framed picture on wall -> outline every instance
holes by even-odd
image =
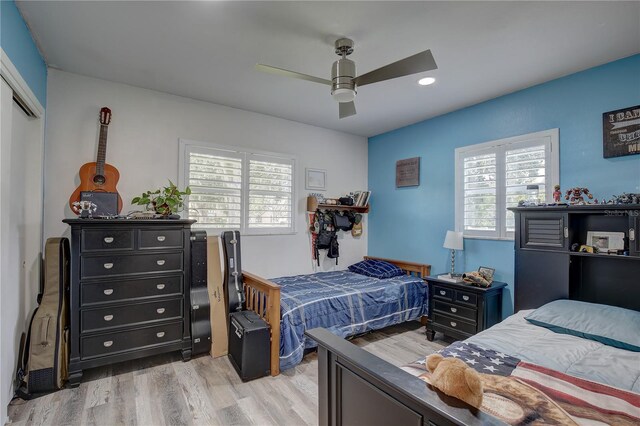
[[[603,156],[606,158],[640,154],[640,105],[635,106],[607,112],[603,114]]]
[[[322,169],[306,168],[306,172],[305,187],[308,190],[320,190],[322,191],[326,190],[326,177],[327,171]]]

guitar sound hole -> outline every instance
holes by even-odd
[[[98,185],[102,185],[104,184],[106,180],[104,176],[100,175],[95,175],[93,179],[93,182]]]

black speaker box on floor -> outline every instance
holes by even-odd
[[[211,340],[212,334],[210,320],[210,305],[207,286],[207,235],[205,230],[194,230],[191,234],[191,278],[190,291],[191,315],[192,355],[207,353],[211,351]]]
[[[243,381],[253,380],[270,374],[270,334],[268,324],[253,311],[242,311],[230,313],[229,330],[229,359]]]

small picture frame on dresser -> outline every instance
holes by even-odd
[[[494,272],[495,274],[495,270],[496,269],[482,266],[478,268],[478,273],[481,275],[490,282],[493,280]]]

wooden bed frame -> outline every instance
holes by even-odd
[[[271,359],[271,375],[276,376],[280,374],[279,361],[280,333],[280,286],[268,280],[244,271],[244,288],[246,299],[246,309],[255,312],[270,325],[271,335],[270,351]],[[426,264],[374,257],[369,256],[365,256],[364,259],[372,259],[383,260],[391,263],[406,271],[407,275],[413,275],[424,278],[430,274],[431,266]]]

